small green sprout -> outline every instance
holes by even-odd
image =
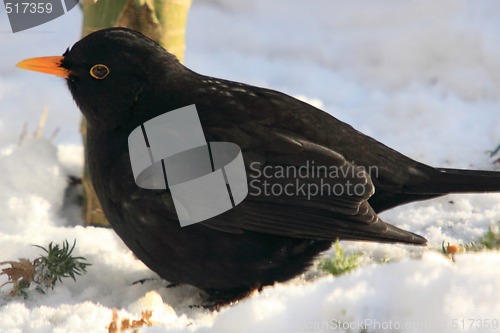
[[[500,152],[500,143],[494,150],[490,152],[490,157],[494,157],[496,154]]]
[[[46,255],[41,256],[34,261],[35,269],[36,273],[35,277],[35,281],[38,285],[37,290],[43,293],[43,289],[54,288],[55,283],[58,281],[62,282],[62,278],[71,277],[75,282],[76,280],[75,275],[82,275],[86,273],[86,267],[90,265],[84,257],[73,257],[71,255],[76,245],[76,239],[70,249],[67,239],[63,244],[61,249],[58,244],[54,245],[51,241],[47,249],[43,247],[36,245],[35,246],[45,251]]]
[[[0,262],[0,265],[8,264],[12,267],[2,269],[0,275],[7,275],[8,281],[0,286],[2,288],[5,284],[12,283],[13,287],[10,293],[11,296],[21,295],[27,298],[27,293],[28,289],[33,282],[36,291],[43,293],[49,289],[53,289],[57,281],[62,282],[62,278],[70,277],[76,281],[76,275],[82,275],[86,273],[86,269],[89,265],[84,257],[73,257],[72,253],[76,245],[76,239],[70,248],[68,241],[66,240],[61,247],[50,242],[47,249],[41,246],[33,245],[41,249],[46,253],[32,261],[25,259],[19,259],[19,261],[10,261]]]
[[[346,256],[343,249],[341,248],[338,239],[335,243],[335,258],[330,260],[325,260],[320,263],[320,268],[334,275],[340,275],[351,271],[358,267],[358,260],[362,253],[358,253],[348,256]]]
[[[488,232],[487,232],[480,238],[479,243],[486,248],[492,250],[499,249],[500,247],[500,234],[499,229],[500,223],[497,224],[499,225],[491,226],[490,225]]]

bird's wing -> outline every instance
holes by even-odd
[[[207,226],[228,232],[242,232],[246,230],[283,236],[330,240],[347,239],[417,243],[425,243],[424,238],[382,222],[367,201],[375,190],[369,172],[349,161],[333,150],[283,130],[267,127],[265,131],[265,139],[260,146],[248,146],[243,152],[247,173],[249,192],[243,203],[230,211],[202,223]],[[218,140],[225,140],[221,131],[217,131]],[[256,135],[247,125],[245,131],[252,135]],[[209,134],[212,129],[204,129]],[[234,139],[234,129],[230,134]],[[253,143],[260,141],[254,137]]]

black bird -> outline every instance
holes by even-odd
[[[116,232],[139,259],[163,278],[172,283],[194,285],[206,291],[214,302],[221,303],[241,298],[252,291],[279,281],[285,281],[303,272],[320,252],[327,250],[336,239],[357,240],[425,245],[426,239],[383,222],[376,213],[405,203],[437,197],[453,192],[475,192],[500,191],[500,172],[434,168],[415,161],[363,134],[321,110],[280,92],[198,74],[181,65],[175,57],[153,41],[138,32],[122,28],[110,28],[92,33],[78,42],[61,56],[29,59],[19,63],[19,67],[57,75],[65,78],[72,95],[87,121],[87,156],[92,181],[106,216]],[[235,208],[208,220],[185,227],[180,226],[169,190],[148,190],[137,187],[132,172],[127,140],[131,131],[146,121],[167,112],[192,104],[196,105],[206,140],[234,142],[241,147],[249,181],[257,179],[258,189],[249,188],[249,196]],[[330,186],[344,191],[311,195],[297,191],[295,195],[264,193],[263,180],[270,185],[283,186],[287,184]],[[273,171],[300,167],[318,171],[307,175],[290,173],[281,175]],[[329,171],[319,171],[319,166],[327,166]],[[336,175],[328,174],[331,170],[339,171]]]

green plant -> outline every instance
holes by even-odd
[[[27,291],[31,284],[34,284],[37,291],[43,293],[50,288],[53,289],[57,281],[62,282],[62,278],[70,277],[76,281],[76,275],[82,275],[86,273],[86,268],[90,265],[84,257],[73,257],[72,253],[76,245],[76,239],[71,247],[66,239],[61,247],[57,244],[50,243],[47,248],[41,246],[33,245],[43,250],[46,253],[32,261],[22,258],[17,261],[10,261],[0,262],[0,265],[8,264],[12,267],[2,269],[0,275],[7,275],[8,281],[1,286],[2,288],[5,284],[12,283],[13,287],[10,293],[13,296],[17,295],[28,296]]]
[[[490,152],[490,157],[492,157],[496,155],[496,154],[500,152],[500,143],[495,149]]]
[[[488,249],[492,250],[500,248],[500,236],[499,227],[500,223],[499,222],[497,226],[490,226],[488,232],[487,232],[480,238],[479,243]]]
[[[351,271],[358,267],[358,260],[362,253],[358,253],[351,255],[345,255],[344,250],[340,246],[338,239],[335,243],[335,258],[330,260],[325,260],[321,261],[319,265],[321,269],[330,273],[333,275],[340,275]]]

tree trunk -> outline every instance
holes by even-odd
[[[83,28],[82,35],[85,36],[95,31],[110,27],[125,27],[139,31],[156,41],[181,61],[183,61],[185,46],[185,29],[187,21],[187,14],[192,0],[83,0]],[[104,215],[90,179],[88,165],[85,157],[84,169],[82,181],[84,192],[84,199],[83,216],[86,225],[105,226],[109,225]],[[82,118],[81,130],[84,146],[86,152],[86,121]]]

